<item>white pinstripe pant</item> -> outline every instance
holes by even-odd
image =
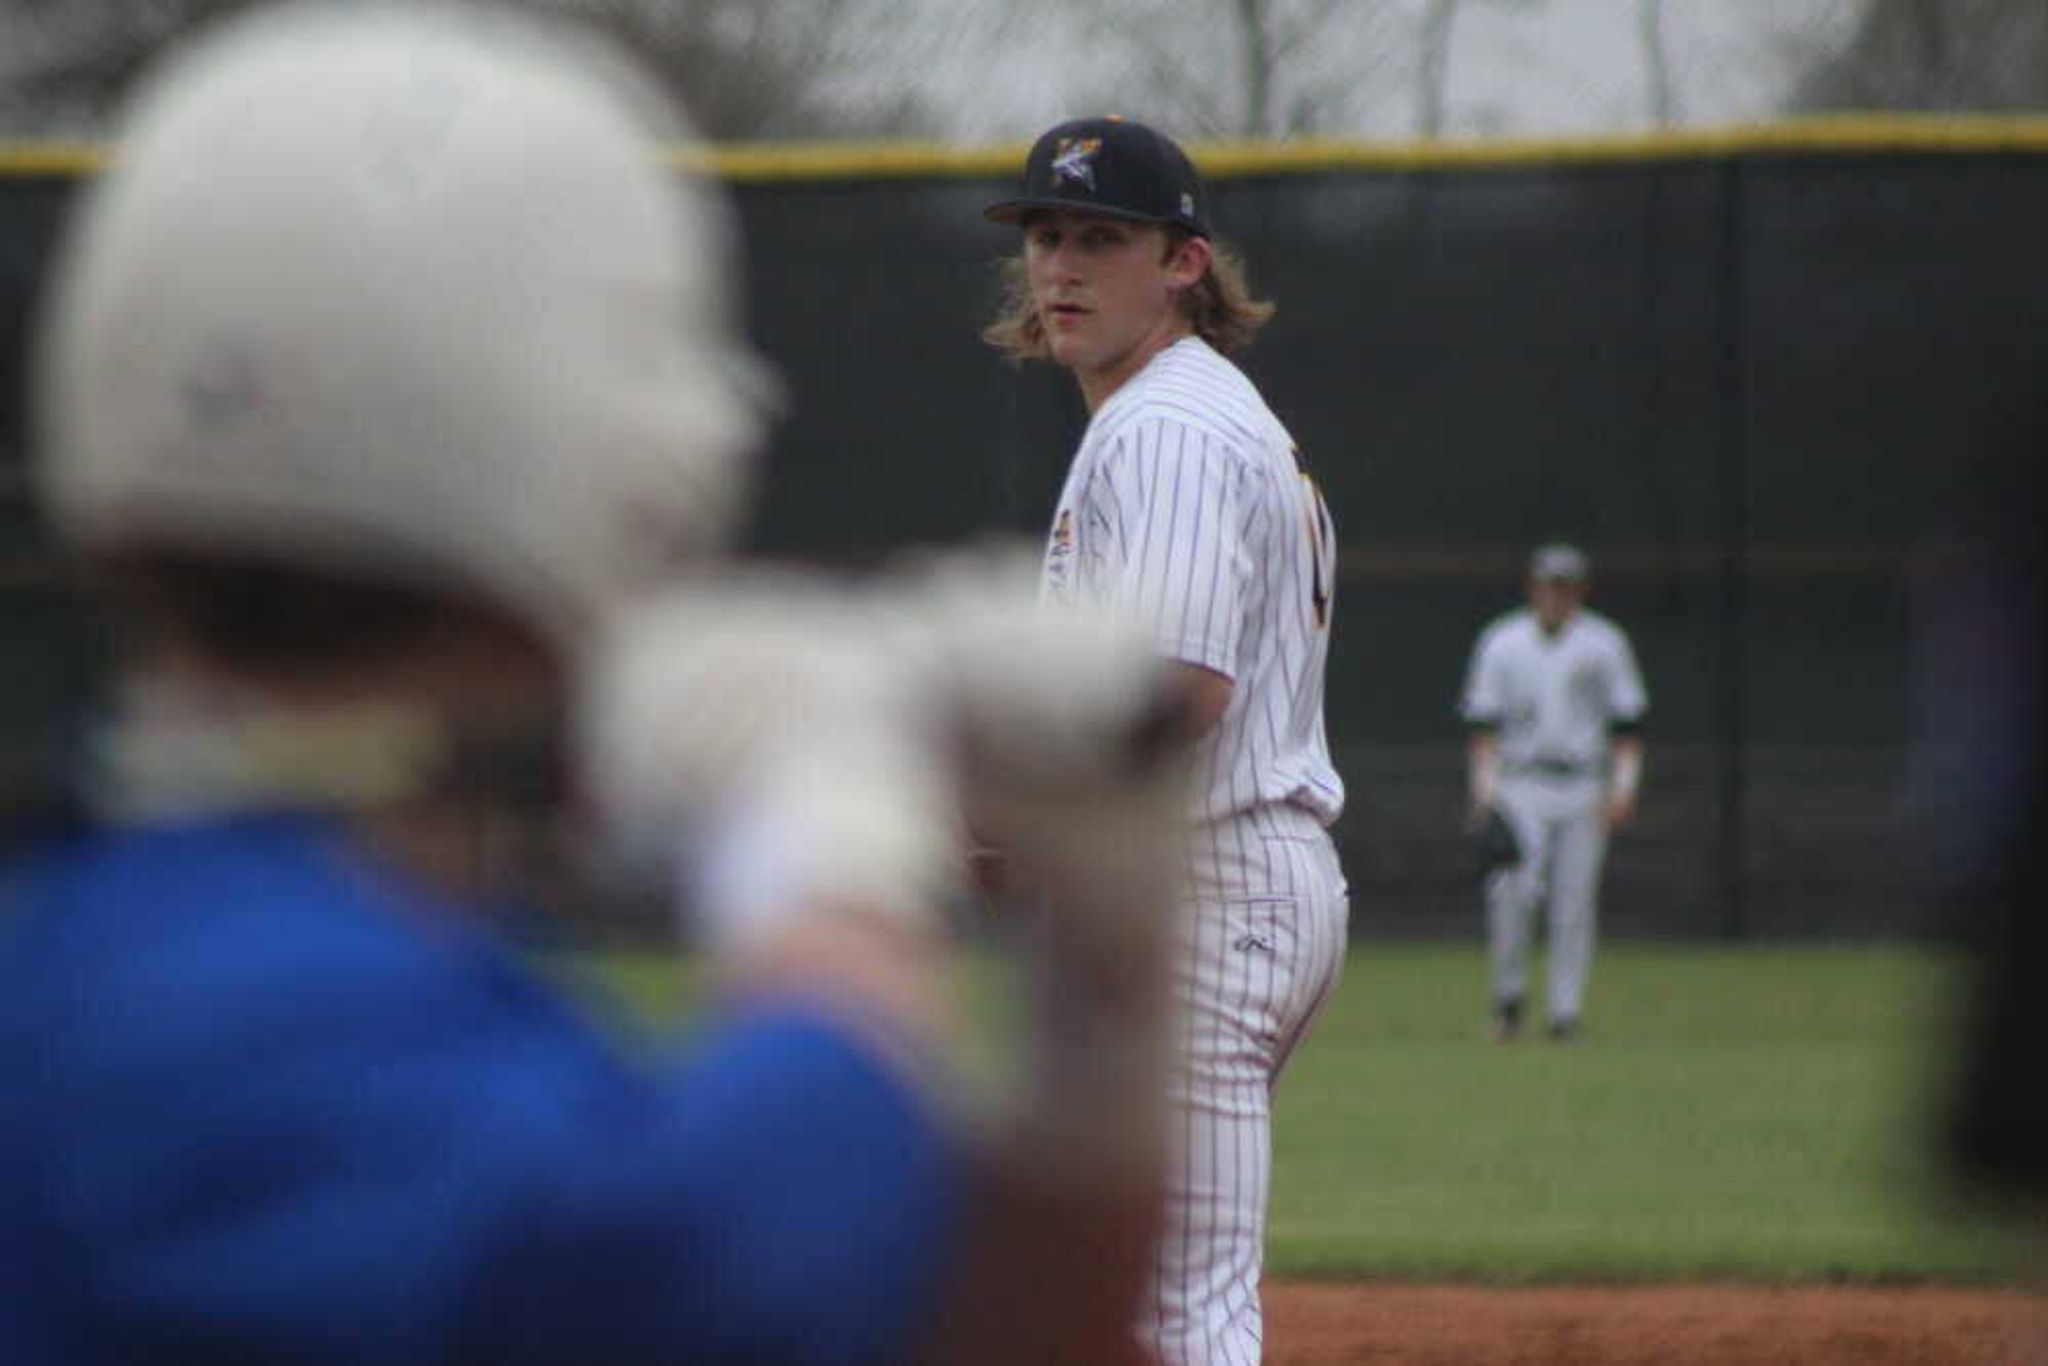
[[[1278,1077],[1339,977],[1345,946],[1348,894],[1332,841],[1312,816],[1295,807],[1262,809],[1199,833],[1193,860],[1178,981],[1182,1034],[1176,1090],[1176,1139],[1165,1230],[1154,1287],[1140,1330],[1166,1366],[1255,1366],[1261,1357],[1262,1321],[1259,1294],[1271,1164],[1271,1099]]]

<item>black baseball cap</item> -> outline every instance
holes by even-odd
[[[1191,161],[1175,142],[1144,124],[1111,116],[1069,120],[1039,137],[1027,157],[1020,195],[987,205],[983,213],[992,221],[1015,224],[1033,209],[1073,209],[1144,222],[1176,226],[1203,237],[1209,236],[1205,194]]]

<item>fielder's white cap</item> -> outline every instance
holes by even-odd
[[[1539,546],[1531,555],[1529,572],[1532,579],[1541,580],[1583,582],[1588,578],[1590,568],[1587,556],[1575,546],[1560,541]]]
[[[54,528],[86,549],[214,552],[480,592],[566,642],[683,561],[721,548],[741,509],[745,467],[760,437],[759,376],[735,329],[728,209],[716,186],[661,165],[659,142],[687,132],[678,115],[596,45],[530,19],[476,9],[288,7],[233,22],[178,51],[147,82],[125,116],[117,153],[71,223],[40,340],[40,491]]]

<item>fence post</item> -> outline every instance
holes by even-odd
[[[1721,683],[1717,735],[1719,892],[1722,937],[1744,939],[1749,931],[1745,878],[1747,782],[1744,754],[1747,720],[1746,595],[1748,555],[1748,470],[1751,416],[1750,412],[1746,190],[1747,157],[1738,152],[1727,156],[1722,174],[1721,261],[1722,334],[1720,356],[1721,589],[1719,618]]]

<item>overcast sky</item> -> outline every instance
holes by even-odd
[[[1453,47],[1448,115],[1452,133],[1581,133],[1642,128],[1651,122],[1638,0],[1541,0],[1520,14],[1480,2],[1462,40]],[[1665,30],[1680,121],[1691,124],[1737,122],[1767,117],[1778,108],[1804,57],[1842,43],[1855,9],[1839,0],[1665,0]]]
[[[1453,32],[1445,131],[1448,136],[1563,135],[1637,131],[1650,123],[1639,0],[1464,0]],[[1697,125],[1751,121],[1775,114],[1804,58],[1841,44],[1858,7],[1856,0],[1664,0],[1665,29],[1680,122]],[[993,52],[962,53],[963,60],[934,66],[923,83],[948,116],[953,138],[966,141],[1027,137],[1075,110],[1097,90],[1120,88],[1114,59],[1090,48],[1086,15],[1065,25],[1049,18],[995,22]],[[1415,131],[1415,96],[1403,56],[1398,75],[1368,51],[1345,50],[1347,34],[1333,23],[1323,60],[1352,63],[1363,86],[1378,87],[1341,132],[1362,136],[1405,138]]]
[[[1230,11],[1216,0],[917,0],[931,18],[906,22],[895,0],[875,0],[874,23],[856,23],[840,69],[827,79],[848,111],[908,89],[923,95],[939,137],[959,144],[1024,139],[1063,118],[1087,111],[1155,117],[1161,108],[1235,108],[1229,79]],[[1650,122],[1639,0],[1460,0],[1451,41],[1444,133],[1450,137],[1580,135],[1639,131]],[[1863,0],[1661,0],[1679,123],[1726,124],[1769,117],[1779,110],[1791,82],[1817,53],[1840,47]],[[1309,7],[1331,14],[1295,61],[1334,105],[1325,132],[1337,136],[1405,139],[1416,133],[1415,19],[1424,0],[1274,0],[1283,16]],[[1205,87],[1168,101],[1138,66],[1140,48],[1175,51]],[[23,13],[45,28],[61,10],[18,11],[0,0],[0,80],[4,80],[9,50],[30,51]],[[57,111],[16,109],[5,132],[74,132]]]

